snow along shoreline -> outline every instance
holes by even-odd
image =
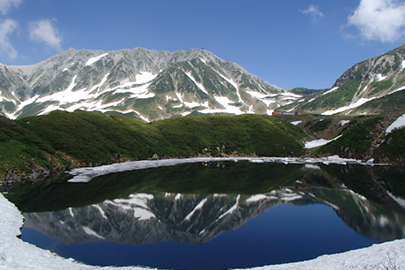
[[[76,168],[66,172],[74,176],[73,178],[67,181],[72,183],[79,182],[87,182],[96,177],[113,173],[135,170],[171,166],[182,164],[206,162],[212,162],[229,161],[233,162],[244,161],[248,161],[254,163],[273,163],[296,164],[307,164],[322,163],[326,165],[331,164],[337,164],[342,165],[353,164],[374,166],[375,165],[390,165],[386,163],[374,163],[373,159],[366,162],[360,160],[344,158],[340,158],[338,155],[319,158],[309,158],[293,157],[289,158],[283,157],[205,157],[193,158],[173,159],[151,160],[132,161],[94,167],[88,167]]]

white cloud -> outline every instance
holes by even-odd
[[[17,52],[11,44],[11,43],[8,36],[17,29],[17,23],[14,21],[10,19],[5,19],[0,25],[0,51],[2,54],[5,53],[7,54],[9,58],[15,59],[17,56]]]
[[[52,21],[48,19],[44,19],[34,22],[30,22],[28,23],[29,31],[30,38],[35,41],[45,42],[47,45],[60,51],[61,51],[61,45],[62,39],[59,34],[57,29],[52,25]]]
[[[353,14],[348,17],[348,24],[357,27],[364,38],[368,40],[379,40],[382,42],[394,42],[405,36],[405,4],[403,1],[391,0],[361,0],[359,5]]]
[[[309,15],[311,16],[314,22],[315,22],[324,17],[324,14],[321,12],[319,7],[315,5],[311,4],[308,9],[304,10],[300,10],[300,12],[304,14]]]
[[[6,15],[11,7],[11,6],[18,7],[22,2],[22,0],[0,0],[0,13],[3,13],[1,14]]]

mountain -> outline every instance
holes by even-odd
[[[290,111],[306,111],[323,115],[346,114],[360,115],[367,114],[378,114],[398,107],[405,113],[405,71],[405,45],[380,56],[372,58],[356,64],[342,74],[330,88],[322,90],[315,90],[303,88],[281,89],[266,82],[250,73],[237,64],[225,61],[203,49],[169,52],[137,48],[106,52],[98,51],[69,49],[40,63],[29,66],[9,66],[0,64],[0,114],[12,119],[45,114],[55,110],[73,111],[77,109],[126,115],[148,121],[188,115],[221,113],[240,114],[248,113],[271,114],[273,110]]]
[[[203,49],[195,49],[171,52],[150,50],[139,48],[110,51],[75,50],[71,48],[40,63],[29,66],[9,66],[0,64],[0,113],[11,119],[34,115],[42,115],[54,110],[62,110],[73,111],[77,109],[92,111],[120,113],[147,121],[187,115],[191,113],[228,113],[237,114],[250,113],[269,114],[279,106],[287,104],[302,97],[302,95],[273,86],[248,72],[237,64],[225,61]]]
[[[305,98],[282,107],[278,110],[302,110],[325,115],[344,114],[360,115],[369,114],[379,114],[388,110],[392,111],[394,107],[404,113],[405,109],[405,91],[405,45],[380,56],[372,58],[356,64],[341,75],[336,81],[331,88],[316,92],[306,96]]]

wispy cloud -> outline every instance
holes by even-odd
[[[305,14],[311,16],[314,22],[316,22],[325,16],[324,15],[322,12],[321,12],[319,7],[315,5],[311,4],[308,9],[304,10],[298,10],[303,14]]]
[[[348,17],[348,25],[357,27],[364,38],[368,40],[378,40],[382,42],[393,42],[405,37],[405,4],[403,1],[391,0],[361,0],[359,5],[353,14]]]
[[[17,7],[22,3],[22,0],[0,0],[0,12],[2,15],[6,15],[8,12],[8,11],[12,6]]]
[[[57,29],[53,26],[52,22],[56,20],[43,19],[38,21],[28,23],[29,35],[31,39],[35,41],[44,42],[49,46],[57,50],[62,51],[61,47],[62,39]]]
[[[1,54],[6,53],[9,58],[14,59],[17,57],[17,52],[12,45],[9,39],[9,35],[17,29],[17,23],[13,20],[9,19],[5,19],[0,25],[0,50]]]
[[[17,58],[18,53],[12,45],[10,41],[9,37],[13,32],[17,30],[18,25],[16,21],[9,19],[5,19],[0,21],[0,55],[6,54],[9,58],[13,59]],[[11,7],[18,7],[22,2],[22,0],[0,0],[0,13],[2,16],[6,16],[8,12]]]

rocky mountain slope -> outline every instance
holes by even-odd
[[[201,113],[205,114],[220,113],[241,114],[245,113],[270,114],[275,110],[288,111],[306,111],[325,115],[344,114],[377,114],[395,108],[405,112],[404,100],[405,80],[405,46],[401,46],[383,55],[369,59],[355,65],[343,73],[336,81],[331,88],[317,91],[303,88],[281,89],[266,82],[248,72],[237,64],[225,61],[203,49],[169,52],[138,48],[113,51],[68,50],[37,64],[29,66],[9,66],[0,64],[0,114],[12,119],[45,114],[55,110],[73,111],[77,109],[122,114],[148,121]]]
[[[230,113],[234,114],[251,113],[265,114],[280,106],[301,98],[302,94],[296,94],[287,90],[283,90],[271,85],[251,74],[235,63],[228,62],[203,49],[193,49],[186,51],[167,52],[136,48],[108,52],[70,49],[35,65],[27,66],[8,66],[0,64],[0,113],[11,119],[34,115],[41,115],[57,109],[71,111],[78,109],[105,112],[114,112],[142,119],[146,121],[187,115],[194,112],[206,113]]]
[[[336,81],[331,88],[322,91],[316,92],[296,102],[280,108],[280,110],[302,110],[325,115],[346,114],[352,114],[356,115],[363,114],[377,114],[389,111],[400,110],[403,114],[405,111],[404,101],[405,97],[405,86],[405,46],[402,46],[387,53],[377,57],[372,58],[356,64],[341,75]]]

